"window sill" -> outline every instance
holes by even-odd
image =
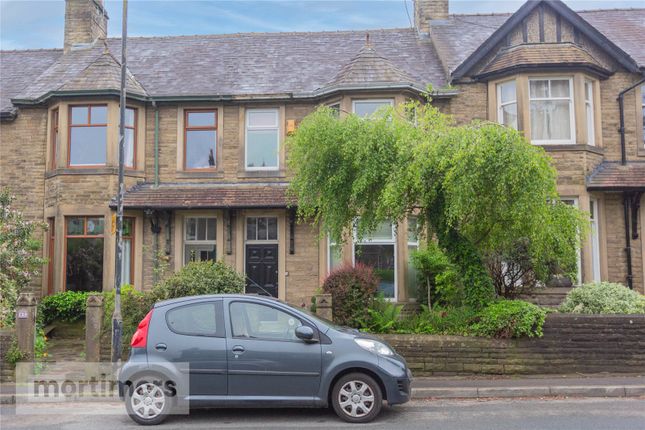
[[[103,167],[81,168],[72,168],[68,167],[66,168],[61,168],[47,171],[45,174],[45,178],[49,178],[61,175],[118,175],[118,168],[114,167]],[[135,170],[127,169],[123,172],[125,176],[130,177],[145,178],[145,173],[141,170]]]
[[[637,156],[640,157],[645,157],[645,148],[643,147],[639,147],[637,150]]]
[[[283,170],[253,170],[249,171],[245,170],[240,170],[242,171],[238,171],[237,176],[239,178],[282,178],[286,177],[286,172]]]
[[[183,171],[179,170],[175,172],[178,179],[188,179],[211,178],[223,178],[225,174],[221,171],[214,170],[194,171]]]
[[[545,151],[550,152],[573,151],[573,152],[584,151],[594,153],[600,155],[604,155],[604,149],[599,147],[582,144],[535,144],[535,146],[541,146]]]

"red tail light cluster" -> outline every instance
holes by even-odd
[[[146,348],[147,344],[147,339],[149,324],[153,311],[154,310],[150,310],[144,318],[138,325],[138,327],[132,338],[131,343],[131,347],[136,348]]]

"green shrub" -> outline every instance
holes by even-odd
[[[43,297],[39,303],[37,312],[39,323],[44,326],[49,324],[54,321],[73,322],[84,318],[86,310],[86,303],[89,292],[66,291]]]
[[[123,323],[122,339],[123,351],[128,351],[129,345],[132,337],[139,323],[151,309],[155,302],[155,295],[151,292],[143,292],[136,290],[131,285],[124,285],[121,289],[121,311]],[[115,289],[108,292],[104,293],[104,315],[102,330],[107,339],[111,339],[112,327],[112,320],[114,309]]]
[[[535,305],[521,300],[502,300],[490,304],[486,307],[479,311],[476,317],[477,321],[469,327],[470,334],[478,336],[501,338],[538,337],[542,337],[542,330],[546,315],[546,311]]]
[[[630,314],[645,313],[645,296],[633,291],[618,283],[603,282],[586,284],[571,290],[562,304],[560,308],[561,312],[585,314]]]
[[[443,335],[464,335],[468,334],[468,328],[472,320],[475,315],[475,311],[470,308],[464,307],[445,307],[436,306],[432,309],[422,304],[421,312],[409,316],[403,319],[398,326],[397,332],[402,333],[428,334]]]
[[[417,272],[417,279],[419,287],[418,298],[421,303],[431,306],[435,304],[458,306],[462,303],[463,290],[461,286],[461,280],[458,272],[447,256],[439,246],[434,241],[430,241],[425,249],[417,251],[412,253],[412,263]]]
[[[400,316],[403,306],[386,300],[380,293],[373,301],[371,306],[367,309],[368,313],[368,317],[363,321],[361,323],[361,328],[373,333],[387,333],[392,332],[400,321]]]
[[[334,321],[338,324],[353,327],[359,327],[363,321],[368,320],[369,316],[368,310],[371,305],[378,286],[379,281],[371,267],[358,263],[355,266],[345,265],[331,272],[324,282],[322,287],[324,292],[332,295],[332,302]]]
[[[175,273],[171,275],[156,287],[154,289],[154,293],[158,300],[162,300],[195,295],[231,293],[243,293],[245,288],[245,279],[231,267],[220,261],[215,262],[209,261],[199,262],[191,262]]]

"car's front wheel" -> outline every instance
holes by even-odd
[[[160,378],[151,375],[137,378],[127,389],[125,403],[128,414],[132,420],[141,425],[158,425],[166,419],[172,408],[172,404],[174,399],[165,392],[163,382]]]
[[[382,407],[382,395],[381,390],[377,382],[371,377],[362,373],[351,373],[340,378],[333,387],[331,399],[334,410],[339,417],[347,422],[356,423],[366,423],[371,421],[379,414]]]

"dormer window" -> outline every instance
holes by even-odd
[[[574,144],[574,122],[572,102],[572,78],[554,78],[550,79],[538,78],[529,78],[530,124],[532,142],[538,144]]]
[[[69,115],[70,120],[69,133],[69,141],[68,164],[71,167],[87,167],[102,166],[106,165],[107,151],[107,105],[84,105],[82,106],[70,106]]]

